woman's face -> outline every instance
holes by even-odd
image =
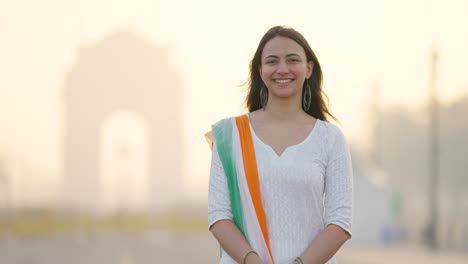
[[[302,89],[305,79],[310,77],[313,67],[313,61],[307,62],[307,58],[304,49],[298,43],[291,39],[286,37],[277,36],[268,41],[264,47],[261,58],[260,73],[261,77],[268,89],[270,98],[275,97],[281,98],[302,97]]]

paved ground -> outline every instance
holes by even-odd
[[[99,234],[91,236],[78,235],[49,238],[36,238],[32,239],[4,238],[0,240],[0,264],[56,264],[60,263],[75,264],[104,264],[108,263],[117,264],[181,263],[216,263],[219,255],[217,243],[208,233],[203,231],[177,234],[164,231],[155,231],[137,235]],[[385,264],[394,263],[455,264],[468,263],[468,254],[454,253],[434,253],[418,248],[401,247],[383,248],[362,248],[347,246],[340,251],[338,257],[340,264]]]
[[[401,246],[400,247],[372,248],[344,247],[339,253],[338,257],[340,264],[405,264],[468,264],[468,253],[463,254],[460,252],[432,252],[423,248],[406,246],[406,247]]]

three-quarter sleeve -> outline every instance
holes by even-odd
[[[334,224],[339,226],[351,235],[352,218],[353,190],[353,179],[351,157],[348,145],[344,136],[340,129],[337,128],[335,135],[328,152],[328,161],[326,169],[325,182],[325,225]]]
[[[226,176],[215,144],[214,145],[212,151],[212,155],[210,172],[208,194],[208,223],[209,229],[215,223],[220,220],[225,219],[233,220],[233,219]]]

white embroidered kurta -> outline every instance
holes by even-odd
[[[328,224],[336,224],[351,234],[352,214],[352,170],[351,159],[348,146],[343,134],[337,126],[317,119],[316,124],[305,140],[298,144],[288,147],[279,157],[270,146],[262,142],[256,135],[251,126],[251,131],[256,155],[262,200],[266,216],[272,253],[276,264],[288,264],[293,263],[294,259],[302,254],[321,230]],[[226,178],[216,147],[213,147],[208,198],[208,222],[209,226],[222,219],[232,219],[229,195]],[[224,264],[237,263],[223,250],[220,262]],[[332,264],[336,263],[335,256],[327,263]]]

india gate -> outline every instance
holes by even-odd
[[[156,210],[169,206],[181,193],[182,142],[181,144],[183,96],[179,74],[171,66],[169,48],[153,44],[139,35],[130,31],[122,30],[109,35],[99,42],[81,46],[78,50],[73,64],[66,75],[63,98],[64,106],[64,202],[70,209],[103,213]]]

